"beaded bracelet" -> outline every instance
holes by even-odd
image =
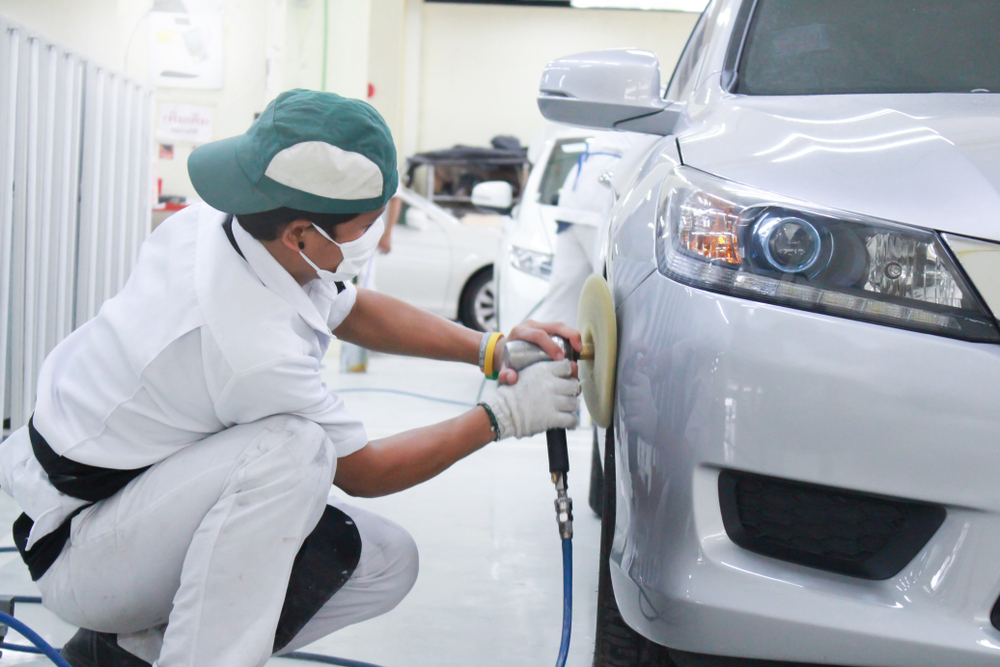
[[[499,424],[492,410],[488,404],[484,402],[481,402],[476,405],[483,407],[490,421],[491,429],[495,435],[494,441],[499,441],[501,436]]]

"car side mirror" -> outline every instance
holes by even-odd
[[[636,49],[610,49],[580,53],[551,61],[544,69],[539,89],[538,106],[543,116],[552,121],[591,128],[625,130],[666,136],[671,133],[681,113],[660,96],[660,71],[657,57],[653,53]]]
[[[477,184],[473,189],[471,195],[472,204],[477,207],[503,213],[508,212],[513,205],[513,190],[511,184],[505,181],[490,181]]]
[[[420,231],[427,229],[429,225],[428,217],[426,213],[423,211],[414,207],[411,207],[406,211],[404,220],[406,226],[411,227],[415,230]]]

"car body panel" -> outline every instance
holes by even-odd
[[[631,179],[632,186],[617,202],[611,213],[609,236],[609,249],[605,254],[608,265],[614,264],[614,269],[607,271],[610,286],[616,303],[621,302],[651,273],[656,270],[655,243],[655,224],[646,224],[656,219],[656,210],[659,204],[659,186],[669,171],[680,164],[679,156],[673,139],[662,139],[653,146],[645,162],[639,164],[635,174]]]
[[[618,486],[616,530],[611,560],[616,597],[626,622],[657,642],[687,651],[808,662],[906,667],[935,667],[943,664],[984,665],[1000,659],[1000,638],[987,619],[1000,590],[1000,471],[1000,383],[1000,346],[969,343],[763,304],[688,288],[654,272],[618,308],[620,346],[616,427]],[[722,522],[717,480],[721,467],[942,504],[949,511],[943,526],[905,570],[884,582],[856,579],[778,561],[740,549],[728,539]]]
[[[442,317],[456,320],[462,291],[469,279],[477,272],[492,265],[497,252],[499,225],[473,217],[467,222],[459,220],[443,209],[404,187],[397,194],[408,208],[392,231],[392,251],[377,258],[375,281],[378,290]],[[408,222],[406,218],[410,210],[420,211]]]
[[[707,9],[684,53],[666,96],[682,114],[671,136],[653,139],[643,158],[616,172],[613,184],[620,198],[612,214],[606,263],[620,329],[615,427],[617,511],[610,566],[616,599],[624,620],[643,635],[670,648],[696,653],[823,664],[901,667],[979,666],[1000,662],[1000,632],[989,619],[1000,592],[1000,348],[728,296],[688,287],[664,276],[656,267],[656,228],[663,178],[678,163],[806,204],[981,239],[1000,240],[1000,96],[993,94],[850,95],[755,97],[731,94],[724,85],[741,0],[715,0]],[[719,500],[719,472],[728,469],[940,505],[947,511],[944,523],[903,570],[882,582],[851,577],[762,556],[735,545],[726,532]]]
[[[685,164],[721,177],[814,204],[933,229],[1000,241],[1000,160],[1000,94],[911,94],[907,95],[841,95],[798,97],[727,96],[692,121],[697,124],[678,137]],[[936,196],[916,197],[913,193],[932,193]]]

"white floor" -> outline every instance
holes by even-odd
[[[496,443],[459,463],[433,481],[387,498],[351,501],[379,512],[409,529],[421,550],[421,573],[414,589],[397,609],[382,617],[346,629],[315,643],[304,650],[395,667],[550,665],[556,661],[561,623],[562,587],[561,555],[553,505],[555,494],[548,475],[544,435],[528,440]],[[364,422],[372,439],[455,416],[468,407],[392,393],[348,390],[389,389],[474,404],[483,383],[477,369],[458,364],[372,355],[367,374],[339,374],[336,351],[332,349],[325,368],[328,385],[342,391],[348,406]],[[586,505],[592,440],[589,427],[569,433],[571,463],[570,492],[575,502],[573,639],[567,665],[583,667],[591,664],[596,606],[597,559],[600,523]],[[35,605],[18,605],[16,615],[58,647],[76,630]],[[38,595],[17,554],[0,554],[0,594]],[[0,494],[0,526],[8,526],[19,512],[7,495]],[[47,664],[36,657],[4,652],[0,665]],[[277,667],[306,663],[274,659],[267,664]],[[13,544],[6,529],[0,532],[0,545]],[[20,637],[11,634],[9,640],[24,643]]]

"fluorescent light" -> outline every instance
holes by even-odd
[[[575,8],[633,9],[642,10],[681,11],[701,13],[705,8],[709,0],[571,0],[570,5]]]

